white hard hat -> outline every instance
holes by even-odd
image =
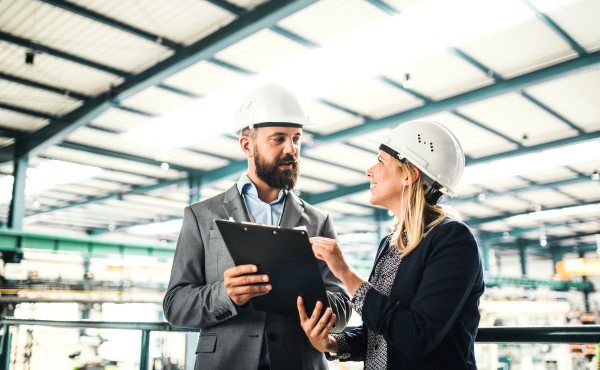
[[[465,165],[465,158],[463,150],[457,138],[448,128],[437,122],[425,120],[417,120],[403,123],[382,137],[371,141],[380,144],[379,149],[384,151],[406,163],[410,162],[418,168],[423,175],[422,182],[426,187],[425,191],[428,202],[435,204],[441,199],[442,193],[447,194],[452,197],[456,196],[456,189],[461,178]]]
[[[248,127],[252,128],[257,127],[275,126],[286,127],[302,127],[305,125],[312,125],[316,124],[309,120],[303,108],[298,99],[292,92],[277,84],[273,83],[269,83],[254,89],[247,93],[242,100],[236,112],[234,133],[237,135],[244,129]]]

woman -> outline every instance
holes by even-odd
[[[474,342],[480,317],[478,309],[479,299],[484,290],[483,275],[477,244],[474,236],[452,208],[437,204],[444,193],[453,196],[464,168],[464,154],[458,140],[445,126],[431,121],[412,121],[399,126],[379,140],[378,162],[366,172],[371,184],[371,204],[388,208],[396,217],[393,232],[381,241],[370,278],[366,282],[351,269],[345,260],[337,241],[320,237],[310,238],[316,258],[325,261],[335,276],[343,282],[352,294],[352,307],[361,316],[364,324],[349,332],[337,335],[328,335],[335,319],[329,308],[319,320],[321,304],[309,318],[299,296],[298,305],[302,327],[315,348],[327,354],[328,359],[339,359],[343,361],[365,361],[365,369],[475,369]]]

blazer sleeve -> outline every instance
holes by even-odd
[[[317,262],[319,266],[328,298],[329,304],[332,309],[332,311],[336,316],[336,321],[330,332],[338,333],[343,331],[349,321],[352,311],[350,304],[350,293],[340,280],[336,278],[330,270],[325,262],[318,260]],[[332,220],[328,214],[322,231],[319,235],[331,239],[337,239],[337,235],[334,229]]]
[[[227,292],[221,280],[207,286],[205,276],[205,253],[200,231],[196,218],[190,207],[185,207],[182,227],[176,247],[169,284],[163,303],[164,316],[170,324],[177,327],[194,328],[204,328],[216,324],[237,314],[235,307]]]
[[[448,224],[437,226],[441,228],[433,236],[431,250],[425,260],[421,283],[409,307],[403,307],[375,289],[370,289],[366,296],[363,308],[363,323],[374,332],[383,336],[387,343],[410,358],[420,357],[429,353],[436,348],[449,331],[470,293],[481,268],[477,244],[474,237],[466,225],[459,222],[452,222]]]

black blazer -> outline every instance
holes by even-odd
[[[399,266],[389,297],[372,288],[366,296],[363,308],[363,325],[344,334],[351,348],[351,356],[347,361],[364,361],[367,347],[367,328],[383,336],[388,345],[388,369],[476,369],[474,343],[480,318],[478,307],[480,297],[484,290],[483,271],[477,243],[469,228],[462,222],[446,218],[432,230],[410,254],[404,257]],[[381,241],[374,265],[375,266],[389,245],[387,236]]]

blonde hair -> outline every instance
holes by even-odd
[[[393,232],[390,238],[390,245],[400,251],[403,255],[407,255],[414,250],[424,237],[445,218],[453,218],[458,220],[462,220],[462,216],[452,207],[445,205],[431,205],[426,202],[425,198],[425,194],[421,180],[422,174],[415,181],[415,171],[419,169],[411,163],[404,163],[392,157],[395,163],[408,178],[409,185],[408,198],[408,202],[404,210],[404,217],[402,226],[399,219],[395,219],[393,226]]]

